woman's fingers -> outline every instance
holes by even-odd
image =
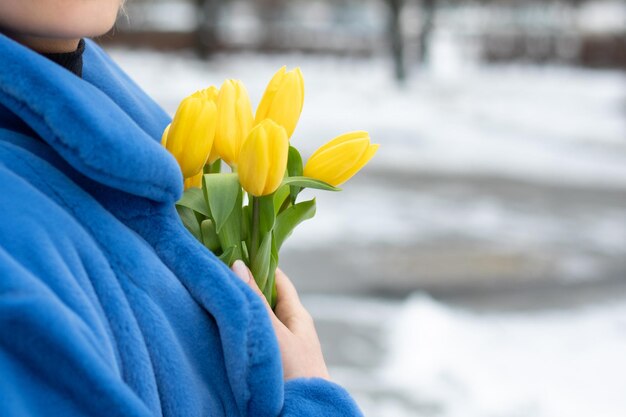
[[[287,276],[278,268],[276,272],[277,300],[275,315],[257,285],[247,266],[241,261],[236,261],[232,267],[233,272],[243,281],[262,299],[267,310],[277,337],[283,364],[283,371],[285,380],[302,377],[316,377],[329,379],[328,373],[312,318],[300,302],[297,292]]]
[[[279,338],[284,330],[299,336],[309,337],[311,333],[315,333],[314,323],[310,315],[302,305],[296,290],[294,286],[284,272],[278,268],[276,272],[277,301],[275,311],[272,310],[265,297],[259,288],[250,271],[243,261],[237,260],[232,266],[233,272],[241,279],[249,285],[252,289],[262,300],[268,312]]]
[[[285,379],[302,376],[330,379],[321,348],[314,322],[311,316],[302,304],[294,285],[282,270],[276,269],[277,302],[275,311],[278,318],[292,334],[291,342],[293,351],[285,362]]]
[[[308,332],[314,328],[313,321],[310,315],[301,303],[297,291],[292,283],[285,273],[281,270],[277,268],[276,273],[277,301],[275,313],[279,320],[290,330],[295,334],[304,332]]]
[[[280,327],[283,327],[281,322],[276,316],[269,305],[265,297],[259,288],[251,272],[242,260],[237,260],[233,263],[232,268],[233,272],[243,281],[260,297],[264,304],[272,321],[274,328],[278,331]]]

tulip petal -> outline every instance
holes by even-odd
[[[301,84],[300,80],[295,72],[289,72],[286,75],[280,89],[276,93],[272,102],[267,116],[284,127],[289,137],[293,134],[302,111],[303,103],[303,98]]]
[[[282,66],[273,76],[268,84],[260,102],[257,108],[255,119],[254,123],[257,124],[268,117],[268,112],[274,97],[280,86],[286,72],[286,66]]]
[[[202,90],[197,91],[190,96],[192,97],[215,102],[217,99],[219,93],[219,89],[215,86],[211,86],[207,88]]]
[[[244,189],[251,194],[257,196],[262,195],[269,165],[269,158],[266,147],[267,141],[267,133],[262,124],[252,130],[242,147],[238,167],[238,171],[241,183]]]
[[[329,141],[317,149],[311,157],[312,158],[318,154],[328,149],[336,146],[342,143],[359,138],[366,139],[369,143],[370,139],[368,132],[364,131],[351,131],[338,136]]]
[[[161,145],[164,147],[166,147],[168,134],[170,129],[171,123],[167,125],[167,126],[164,130],[161,140]]]
[[[178,161],[184,178],[192,176],[201,170],[208,157],[213,142],[216,111],[215,105],[211,102],[189,97],[181,101],[167,134],[166,147]]]
[[[263,194],[264,195],[270,194],[276,190],[284,177],[288,158],[289,142],[287,134],[284,128],[278,125],[274,125],[269,134],[268,153],[271,164],[265,183]]]
[[[350,169],[339,176],[335,177],[336,184],[339,185],[343,184],[351,178],[367,164],[373,157],[376,153],[379,147],[379,144],[373,144],[368,147],[366,151],[361,157],[357,163]]]
[[[305,176],[323,181],[337,187],[349,179],[365,165],[374,155],[379,145],[371,145],[368,132],[363,131],[356,131],[343,134],[331,140],[316,150],[307,162],[303,172]]]
[[[366,151],[369,143],[366,139],[360,138],[356,138],[342,143],[315,154],[308,161],[304,169],[304,175],[319,179],[335,186],[339,185],[337,178],[341,177],[352,168]]]
[[[237,80],[226,80],[223,84],[220,90],[217,101],[218,112],[216,136],[216,150],[219,156],[226,162],[233,167],[237,165],[240,150],[243,143],[250,131],[253,119],[251,106],[248,93],[241,81]]]
[[[265,91],[258,107],[255,119],[255,123],[259,123],[265,119],[270,119],[284,127],[287,133],[288,137],[291,137],[295,129],[302,111],[304,98],[304,83],[302,73],[299,68],[287,72],[283,66],[272,78]]]
[[[238,172],[241,185],[247,192],[255,196],[261,196],[270,194],[276,190],[283,179],[287,164],[289,144],[285,129],[269,119],[265,119],[252,130],[242,147],[239,160]]]
[[[232,121],[235,110],[234,99],[235,101],[235,90],[231,80],[226,80],[222,85],[219,92],[217,103],[218,110],[216,134],[215,146],[220,157],[229,164],[234,162],[234,146],[232,142],[236,139],[233,130],[234,122]]]
[[[195,175],[188,178],[184,181],[184,189],[186,190],[190,188],[201,188],[202,184],[202,180],[203,172],[201,171]]]
[[[188,136],[187,145],[185,149],[183,158],[185,162],[186,169],[192,172],[196,172],[201,171],[207,160],[214,141],[215,130],[216,108],[215,103],[208,101],[202,101],[199,105],[190,123],[190,130],[187,132]],[[185,178],[189,177],[185,173]]]

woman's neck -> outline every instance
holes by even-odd
[[[61,53],[72,52],[76,50],[79,44],[80,38],[75,39],[55,38],[48,38],[31,36],[13,35],[15,36],[8,35],[18,42],[40,53]]]

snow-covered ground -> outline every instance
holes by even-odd
[[[365,326],[364,334],[357,334],[344,330],[339,338],[345,355],[355,357],[372,355],[364,347],[365,334],[382,334],[382,357],[372,367],[339,366],[331,368],[331,373],[356,395],[367,417],[439,416],[446,417],[586,417],[590,416],[619,417],[626,415],[626,356],[626,306],[624,302],[566,311],[476,313],[437,302],[424,295],[418,294],[400,304],[371,300],[312,297],[305,299],[319,323],[343,323],[348,327]]]
[[[626,280],[626,74],[556,67],[504,66],[484,67],[460,59],[456,46],[441,34],[429,68],[416,71],[404,88],[393,83],[388,61],[315,57],[302,55],[222,55],[204,63],[185,53],[166,55],[146,51],[112,50],[114,59],[171,114],[185,95],[228,78],[240,78],[247,84],[253,103],[257,103],[270,76],[282,65],[302,67],[306,82],[305,108],[292,142],[308,155],[323,142],[344,131],[366,129],[382,148],[370,166],[338,194],[318,194],[318,216],[299,228],[287,247],[284,259],[306,259],[307,265],[290,265],[288,271],[302,288],[321,288],[326,294],[345,281],[359,289],[368,274],[385,286],[394,287],[394,277],[418,283],[408,288],[420,288],[422,273],[441,280],[452,273],[460,282],[467,277],[481,278],[483,269],[500,276],[521,265],[517,276],[531,272],[534,280],[564,278],[564,282],[592,281],[600,276]],[[418,294],[399,301],[308,294],[304,299],[317,321],[334,377],[351,389],[369,417],[445,416],[508,417],[626,416],[626,297],[609,305],[576,303],[567,310],[549,309],[543,296],[541,310],[526,312],[460,309]],[[344,270],[318,272],[333,259],[323,250],[345,254]],[[382,262],[381,246],[391,248]]]

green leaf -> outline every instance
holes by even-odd
[[[278,215],[285,202],[287,198],[290,194],[290,185],[281,185],[273,195],[274,212],[275,216]]]
[[[263,291],[267,282],[270,263],[272,237],[272,233],[267,233],[263,238],[262,242],[258,249],[255,257],[252,261],[250,268],[259,288]]]
[[[187,207],[183,206],[177,206],[176,209],[186,229],[198,240],[202,242],[200,226],[193,210]]]
[[[234,246],[230,246],[232,247],[227,248],[218,258],[223,262],[230,267],[233,264],[236,259],[238,259],[235,255],[238,249]]]
[[[295,147],[291,146],[289,147],[288,160],[287,171],[289,177],[299,177],[303,175],[303,165],[302,158],[298,150]],[[290,196],[292,204],[295,204],[297,196],[301,192],[302,188],[301,186],[293,185],[290,188]]]
[[[274,236],[277,253],[284,242],[290,235],[295,227],[304,221],[311,218],[315,215],[316,209],[315,199],[310,200],[298,203],[288,208],[277,217],[275,226],[274,227]]]
[[[237,174],[231,173],[226,174],[204,174],[204,194],[210,210],[211,216],[214,220],[217,233],[219,234],[226,221],[236,205],[237,197],[241,190]]]
[[[241,244],[242,259],[247,266],[249,263],[249,253],[247,245],[245,241],[242,241]]]
[[[202,237],[202,242],[207,248],[213,252],[215,252],[220,249],[221,245],[218,236],[216,232],[214,223],[211,219],[207,219],[202,222],[200,226]]]
[[[271,308],[274,309],[276,302],[276,292],[275,277],[276,269],[278,265],[278,249],[275,243],[275,239],[272,239],[272,245],[270,257],[270,262],[268,274],[268,280],[266,286],[264,290],[264,294]]]
[[[244,242],[248,240],[251,232],[251,221],[252,211],[250,205],[245,205],[242,210],[241,233],[241,238]]]
[[[286,178],[282,181],[281,185],[297,186],[305,188],[310,188],[331,191],[341,191],[341,189],[319,180],[312,178],[301,176],[291,177]]]
[[[273,303],[272,296],[273,292],[274,294],[275,282],[275,266],[273,270],[271,267],[272,260],[270,263],[270,269],[268,272],[268,277],[265,288],[264,287],[263,294],[268,302],[272,308],[273,310],[274,306],[271,304]]]
[[[237,259],[241,259],[242,255],[241,251],[242,231],[241,223],[242,217],[242,204],[243,194],[241,188],[239,188],[239,192],[236,196],[235,202],[227,219],[223,222],[221,230],[217,231],[217,227],[216,229],[221,247],[226,248],[235,247],[235,252],[233,256]],[[213,176],[217,174],[209,174]]]
[[[276,268],[278,265],[278,255],[279,249],[277,245],[276,246],[276,241],[274,237],[272,240],[271,250],[271,254],[272,260],[275,260],[275,264],[274,268]]]
[[[273,198],[272,194],[267,196],[259,197],[254,197],[259,199],[260,211],[260,233],[263,235],[269,233],[272,229],[274,225],[275,219],[275,214],[274,209]]]
[[[288,153],[288,158],[287,169],[289,177],[293,177],[302,176],[303,170],[303,165],[302,158],[298,150],[294,147],[290,145]]]
[[[182,207],[186,207],[205,216],[206,217],[210,217],[210,212],[201,189],[193,187],[186,190],[180,200],[176,204],[177,206]]]

